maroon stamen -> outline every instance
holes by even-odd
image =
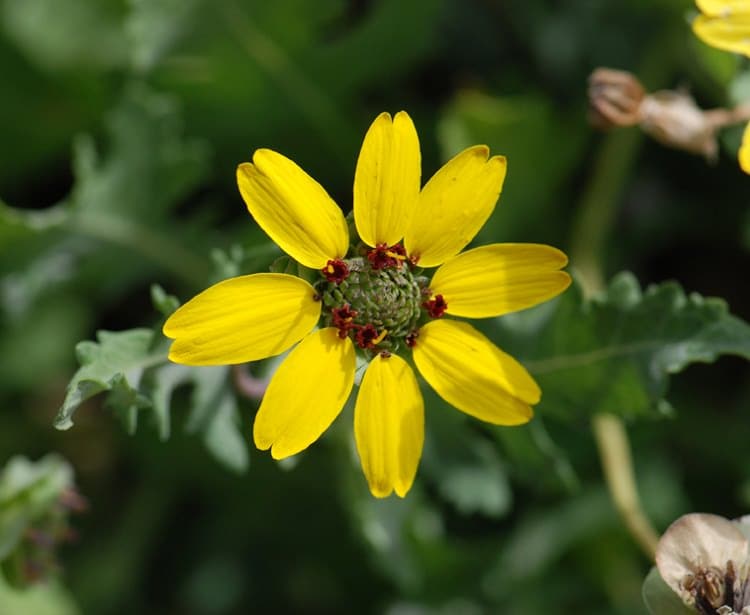
[[[441,318],[447,309],[447,304],[441,294],[437,294],[434,298],[427,301],[422,304],[432,318]]]
[[[417,329],[407,335],[405,338],[405,342],[408,347],[412,348],[416,346],[419,333]]]
[[[349,269],[347,263],[340,259],[330,259],[325,267],[321,269],[321,272],[328,281],[334,283],[339,284],[347,278],[349,274]]]
[[[383,340],[387,332],[385,331],[378,333],[377,329],[370,323],[363,326],[359,326],[356,335],[356,341],[359,347],[365,349],[373,348]]]
[[[399,268],[406,259],[406,252],[404,247],[398,243],[388,247],[384,242],[367,252],[367,258],[373,270],[379,270],[392,267]]]
[[[339,329],[338,336],[342,339],[346,338],[349,331],[357,326],[353,323],[353,319],[357,314],[357,310],[352,310],[349,304],[346,304],[342,307],[332,309],[332,324]]]

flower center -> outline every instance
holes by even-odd
[[[338,328],[341,339],[348,337],[360,348],[376,352],[394,351],[403,344],[413,346],[417,337],[418,327],[428,318],[441,317],[447,306],[441,295],[430,298],[427,278],[415,274],[402,246],[398,244],[393,246],[380,245],[367,251],[364,255],[330,263],[321,272],[322,278],[317,285],[323,304],[323,325]]]
[[[725,571],[713,566],[696,570],[695,573],[686,575],[681,584],[683,590],[687,592],[691,602],[699,613],[706,615],[713,615],[717,613],[724,613],[728,615],[743,612],[750,601],[748,594],[747,580],[738,579],[733,562],[728,560]]]

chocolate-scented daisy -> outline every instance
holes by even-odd
[[[256,150],[251,163],[242,163],[237,170],[238,186],[249,211],[261,227],[294,261],[313,271],[313,282],[288,274],[260,273],[228,279],[208,288],[178,309],[164,324],[164,334],[174,339],[169,356],[173,362],[195,365],[233,364],[264,359],[291,350],[271,379],[254,422],[254,443],[278,460],[298,453],[317,440],[342,410],[353,388],[357,355],[368,361],[355,404],[354,432],[362,467],[373,496],[384,497],[394,491],[402,498],[411,488],[421,454],[424,436],[423,400],[411,363],[442,398],[465,413],[499,426],[527,423],[541,390],[524,368],[472,326],[455,318],[490,318],[536,305],[562,292],[571,281],[562,269],[567,257],[556,248],[535,244],[492,244],[459,253],[472,240],[494,209],[507,171],[504,156],[490,156],[487,146],[472,146],[449,160],[420,191],[420,146],[414,124],[404,111],[392,118],[386,112],[377,117],[365,136],[355,172],[352,230],[339,207],[317,182],[287,157],[267,149]]]

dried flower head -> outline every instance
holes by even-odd
[[[637,78],[629,72],[606,68],[597,68],[590,76],[588,81],[589,111],[590,122],[595,126],[602,129],[607,129],[619,126],[631,126],[639,123],[641,104],[646,94],[645,90]]]
[[[656,552],[656,562],[659,573],[668,586],[680,597],[685,605],[704,615],[750,615],[750,588],[748,584],[749,558],[747,537],[743,532],[746,517],[734,522],[713,514],[692,513],[679,518],[667,530],[660,540]]]

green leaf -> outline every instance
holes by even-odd
[[[196,6],[202,0],[130,0],[131,11],[126,20],[124,25],[130,44],[131,66],[138,72],[145,72],[153,68],[185,31],[189,26]]]
[[[28,56],[41,66],[50,69],[70,68],[76,70],[86,67],[105,69],[122,65],[126,57],[126,42],[120,27],[118,1],[92,2],[85,0],[26,0],[3,2],[4,30]]]
[[[121,100],[107,118],[106,125],[109,138],[105,153],[101,153],[91,135],[81,135],[74,141],[73,152],[74,187],[66,201],[47,210],[36,212],[27,212],[0,204],[0,254],[7,258],[12,270],[21,270],[24,265],[19,247],[43,243],[44,250],[32,250],[32,257],[41,254],[61,255],[79,265],[75,271],[79,277],[90,271],[98,278],[100,271],[107,270],[111,284],[124,279],[143,266],[143,259],[198,285],[204,284],[210,269],[207,260],[184,239],[185,227],[169,220],[169,212],[206,176],[208,152],[204,142],[183,138],[179,111],[175,98],[154,92],[141,83],[131,83],[125,90]],[[82,258],[95,250],[97,259]],[[123,258],[123,253],[136,256],[142,258]]]
[[[56,504],[62,492],[73,487],[73,472],[71,466],[57,455],[49,455],[35,463],[23,457],[17,456],[12,458],[7,462],[0,475],[0,561],[4,560],[18,545],[26,528],[50,511]]]
[[[606,412],[627,416],[640,416],[671,411],[665,399],[670,374],[678,373],[691,363],[715,361],[720,355],[729,354],[750,358],[750,325],[729,313],[726,303],[720,299],[703,297],[697,294],[686,295],[678,284],[671,282],[651,286],[643,293],[633,274],[621,273],[613,279],[605,292],[586,303],[576,285],[555,303],[546,304],[539,309],[509,315],[498,320],[506,331],[514,330],[504,347],[520,358],[538,380],[543,392],[540,412],[570,417]]]
[[[652,567],[643,584],[642,589],[642,593],[643,599],[649,611],[653,615],[694,615],[695,612],[686,606],[673,590],[666,584],[660,575],[656,567]]]
[[[45,582],[22,590],[17,590],[8,585],[0,575],[0,603],[3,615],[78,615],[82,613],[69,593],[58,581]]]
[[[149,407],[160,438],[167,441],[171,434],[171,409],[173,395],[177,388],[184,385],[192,387],[192,391],[185,428],[188,433],[199,435],[210,453],[221,463],[233,471],[244,472],[249,463],[246,441],[242,436],[238,405],[229,380],[230,368],[226,366],[208,367],[187,366],[167,362],[167,342],[150,329],[134,329],[117,333],[101,331],[97,334],[98,342],[80,342],[76,349],[81,366],[70,382],[65,400],[55,419],[55,427],[68,430],[73,424],[73,415],[82,402],[100,393],[106,393],[106,405],[123,418],[130,433],[136,432],[140,410]]]
[[[217,459],[236,471],[244,471],[248,463],[246,446],[238,428],[238,412],[235,398],[231,391],[229,377],[231,368],[226,366],[191,368],[194,385],[191,401],[191,409],[186,424],[187,431],[193,433],[203,432],[205,442],[208,448]]]
[[[553,564],[575,545],[579,544],[616,525],[617,519],[606,491],[602,488],[588,490],[562,502],[544,508],[535,513],[528,514],[515,525],[496,561],[486,572],[484,583],[497,597],[505,594],[517,583],[542,575],[544,570],[550,570]]]
[[[153,91],[141,83],[133,82],[126,89],[121,101],[107,119],[107,129],[110,136],[109,154],[101,158],[91,136],[81,136],[74,144],[74,167],[76,182],[72,195],[72,204],[78,215],[113,214],[142,223],[159,219],[193,188],[206,175],[207,151],[204,142],[183,138],[179,109],[175,98]]]
[[[542,417],[536,417],[530,423],[509,429],[493,429],[489,432],[501,443],[510,465],[513,469],[513,476],[540,490],[549,490],[571,494],[580,490],[580,480],[565,450],[557,444],[548,431]]]
[[[162,439],[167,439],[170,434],[170,406],[173,393],[177,387],[186,384],[192,386],[190,410],[185,427],[187,432],[200,435],[210,453],[221,463],[233,471],[243,472],[247,469],[249,462],[247,446],[241,432],[240,418],[236,400],[229,381],[230,368],[226,366],[206,367],[194,367],[169,363],[152,371],[149,377],[150,385],[144,388],[144,394],[148,396],[152,403],[159,433]]]
[[[82,402],[101,392],[109,392],[108,401],[113,407],[126,413],[132,430],[135,426],[135,419],[138,409],[149,406],[151,402],[138,392],[138,385],[145,369],[166,360],[165,353],[153,354],[151,349],[154,333],[148,329],[134,329],[129,331],[119,332],[98,331],[97,335],[98,343],[89,341],[80,342],[76,348],[76,353],[81,366],[69,384],[64,402],[55,419],[54,424],[57,429],[69,429],[73,424],[72,417]]]
[[[179,300],[174,296],[166,293],[166,291],[158,284],[152,284],[151,289],[151,299],[154,307],[166,317],[176,310],[179,306]]]
[[[442,497],[452,504],[461,514],[468,515],[479,513],[489,517],[500,518],[507,514],[512,504],[512,494],[503,464],[495,447],[473,429],[473,425],[461,414],[440,400],[433,392],[425,390],[426,405],[431,411],[428,423],[424,454],[421,463],[422,472],[435,484]]]

